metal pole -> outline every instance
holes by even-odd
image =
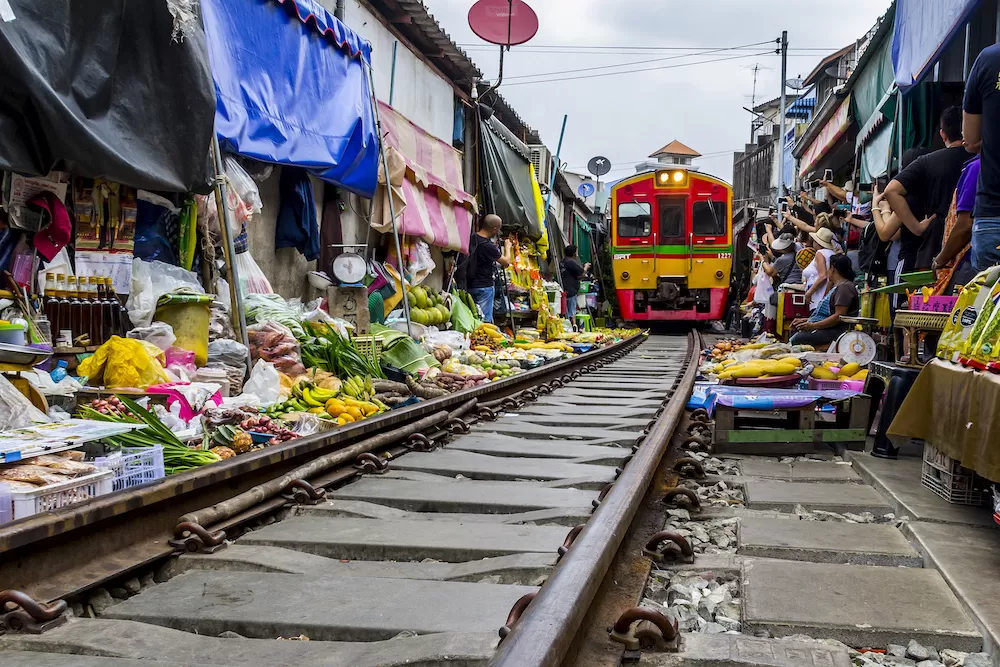
[[[212,144],[211,148],[216,172],[216,201],[218,212],[220,232],[222,238],[226,264],[227,280],[229,284],[232,314],[231,319],[233,323],[238,325],[238,332],[243,343],[247,347],[248,355],[246,373],[250,371],[251,360],[249,356],[250,349],[242,294],[240,286],[238,270],[235,261],[236,253],[230,226],[232,214],[227,204],[227,185],[217,134],[213,131]]]
[[[784,147],[787,106],[786,92],[787,70],[788,42],[788,32],[783,30],[781,40],[781,54],[782,58],[781,77],[780,114],[780,127],[778,143],[779,157],[779,173],[776,206],[780,206],[784,182],[785,154]]]
[[[553,191],[554,192],[557,173],[559,169],[561,152],[568,116],[566,113],[563,120],[555,160],[555,165],[550,178],[549,187],[549,191],[546,199],[543,224],[548,228],[548,222],[549,208]],[[556,267],[555,273],[557,282],[560,286],[561,291],[563,287],[560,268]],[[553,235],[550,233],[548,238],[552,239]]]
[[[398,45],[398,41],[394,41],[392,52],[392,62],[390,80],[389,105],[393,107],[396,74],[396,69]]]
[[[405,286],[406,275],[395,211],[392,195],[389,171],[382,131],[373,73],[373,67],[369,66],[368,71],[379,143],[381,162],[385,174],[386,186],[386,195],[391,218],[392,230],[397,258],[404,315],[408,334],[412,335],[412,326],[410,316],[410,309],[407,292]]]

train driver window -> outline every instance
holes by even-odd
[[[695,236],[723,236],[727,234],[727,224],[728,208],[726,202],[714,201],[703,201],[694,202],[692,214],[693,218],[692,225],[692,231]]]
[[[658,202],[659,206],[659,222],[658,243],[685,243],[685,214],[686,198],[660,198]]]
[[[618,205],[618,237],[631,238],[648,237],[652,230],[652,223],[651,208],[649,203],[635,201],[633,202],[623,202]]]

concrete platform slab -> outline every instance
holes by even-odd
[[[567,531],[561,527],[513,525],[477,523],[392,521],[369,519],[332,518],[313,516],[295,516],[247,533],[238,542],[243,545],[279,547],[334,559],[381,561],[420,561],[426,559],[454,563],[520,553],[554,553],[564,540]]]
[[[739,522],[738,553],[742,555],[810,562],[911,567],[922,567],[923,563],[920,556],[907,541],[901,532],[891,525],[863,524],[758,518],[744,518]]]
[[[594,477],[610,483],[614,478],[614,467],[572,463],[560,460],[516,457],[499,457],[473,452],[446,448],[430,453],[411,452],[394,460],[391,465],[398,470],[415,470],[439,474],[461,475],[474,480],[512,480],[529,479],[545,481],[581,477]]]
[[[605,406],[609,405],[609,400],[599,395],[580,395],[568,393],[560,394],[557,391],[539,400],[536,404],[541,405],[564,405],[587,406],[594,405]],[[628,406],[633,407],[640,407],[651,408],[655,411],[661,404],[663,400],[663,395],[643,398],[637,397],[628,400]]]
[[[855,481],[860,482],[861,478],[849,463],[819,462],[805,462],[781,463],[777,461],[763,460],[743,460],[740,465],[743,476],[774,479],[797,482],[846,482]]]
[[[744,487],[747,506],[753,509],[767,509],[787,511],[793,511],[796,505],[800,505],[809,510],[822,510],[836,512],[871,512],[876,515],[882,515],[890,512],[891,508],[877,491],[865,485],[853,484],[798,483],[794,482],[750,480]]]
[[[310,575],[317,577],[342,576],[415,579],[450,581],[478,582],[487,577],[498,577],[497,584],[532,585],[540,578],[546,577],[557,563],[557,553],[525,553],[458,563],[426,562],[406,562],[346,561],[272,546],[248,546],[241,543],[230,545],[225,549],[211,555],[185,554],[177,562],[178,571],[199,570],[265,572]]]
[[[652,418],[656,410],[656,405],[649,405],[644,407],[601,405],[591,405],[586,408],[585,412],[589,415],[600,415],[606,417],[615,417]],[[581,412],[579,406],[562,403],[532,403],[519,408],[515,412],[520,414],[537,415],[558,415],[577,414]]]
[[[582,386],[568,385],[554,391],[550,396],[557,397],[576,397],[580,396],[601,398],[605,399],[604,404],[611,403],[617,401],[625,402],[635,400],[653,400],[662,401],[666,396],[667,390],[653,390],[631,391],[619,387],[611,389],[605,389],[595,386]]]
[[[277,641],[271,639],[231,639],[191,634],[168,628],[129,621],[102,619],[75,619],[42,635],[8,635],[0,637],[0,646],[10,650],[0,653],[0,664],[37,667],[88,666],[129,667],[156,664],[185,666],[208,665],[240,667],[272,667],[296,665],[310,665],[316,667],[395,667],[418,665],[425,667],[438,664],[485,665],[494,652],[498,639],[495,633],[445,633],[373,642]],[[14,663],[7,660],[15,654],[9,651],[25,651]],[[50,657],[44,652],[76,654]],[[56,658],[68,658],[71,662],[59,662]]]
[[[762,639],[724,634],[713,635],[698,633],[684,634],[684,644],[680,653],[670,654],[643,653],[638,664],[650,667],[849,667],[853,664],[847,650],[815,643],[772,639]]]
[[[531,457],[547,459],[586,459],[594,461],[606,461],[618,463],[632,453],[629,448],[588,445],[572,442],[526,440],[510,436],[494,435],[487,436],[470,434],[449,442],[447,448],[451,450],[462,450],[503,457]]]
[[[355,577],[327,577],[318,579],[311,576],[247,572],[203,572],[192,570],[107,609],[104,618],[138,621],[211,636],[230,630],[248,638],[271,638],[304,635],[317,641],[370,641],[387,640],[407,630],[420,634],[444,632],[496,632],[516,600],[537,589],[533,587]]]
[[[873,457],[869,454],[857,452],[848,454],[848,459],[865,482],[872,485],[882,493],[898,515],[905,515],[915,520],[976,526],[994,526],[991,514],[986,509],[951,504],[921,485],[922,456],[902,456],[897,460],[890,460]]]
[[[1000,660],[1000,607],[997,603],[1000,598],[1000,562],[997,557],[1000,552],[1000,531],[966,526],[919,522],[913,522],[907,526],[919,549],[925,556],[927,566],[936,568],[957,596],[986,640],[986,650],[996,662]]]
[[[937,570],[926,569],[824,564],[786,561],[745,560],[743,567],[743,631],[748,634],[766,630],[776,637],[803,634],[816,638],[835,639],[855,648],[867,647],[884,648],[890,643],[905,645],[913,638],[926,646],[941,646],[974,653],[982,647],[982,638]]]
[[[515,525],[519,524],[573,526],[586,522],[591,515],[590,507],[545,509],[506,514],[449,513],[443,512],[412,512],[370,502],[339,499],[313,506],[303,505],[295,507],[295,514],[307,515],[383,519],[414,521],[445,521],[470,523],[474,522]]]
[[[643,427],[651,420],[647,418],[629,417],[619,416],[609,417],[604,415],[588,414],[578,414],[544,415],[528,414],[518,411],[519,412],[506,414],[499,419],[500,423],[515,422],[527,422],[540,425],[582,427],[605,428],[615,429]]]
[[[530,423],[498,420],[497,422],[482,424],[474,428],[473,433],[496,433],[514,435],[530,440],[541,440],[562,439],[597,445],[610,444],[616,444],[620,445],[631,444],[641,433],[641,428],[633,427],[618,429],[608,428],[545,426]]]
[[[571,489],[558,489],[540,488],[512,482],[484,482],[466,481],[442,484],[430,484],[400,480],[382,480],[368,476],[345,487],[327,492],[327,498],[368,501],[410,511],[427,512],[462,512],[496,514],[526,512],[534,510],[562,508],[583,509],[589,513],[592,500],[598,495],[594,492]]]

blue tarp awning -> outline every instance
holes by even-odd
[[[951,41],[965,25],[981,0],[897,0],[891,55],[895,79],[900,90],[904,92],[921,81],[931,70]]]
[[[223,149],[266,162],[307,168],[320,178],[370,199],[376,192],[379,150],[367,69],[370,65],[370,45],[324,9],[316,0],[202,0],[201,4],[217,98],[215,127]]]

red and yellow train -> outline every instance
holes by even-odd
[[[720,179],[682,166],[643,173],[617,183],[611,190],[611,223],[612,263],[620,312],[623,319],[631,322],[662,321],[722,320],[726,310],[733,262],[732,187]]]

